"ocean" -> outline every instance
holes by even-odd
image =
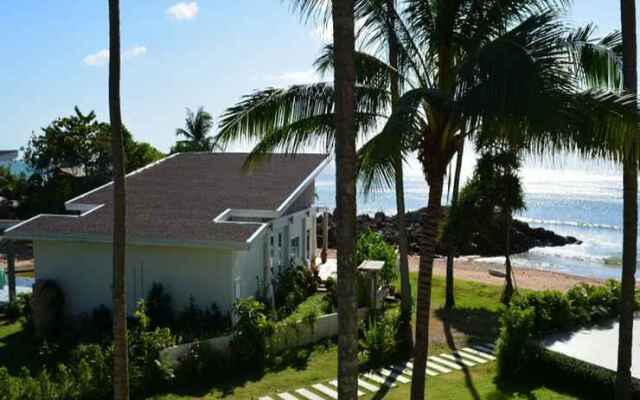
[[[585,161],[569,154],[555,159],[526,159],[521,174],[525,190],[527,210],[515,216],[535,227],[542,227],[563,235],[571,235],[581,240],[582,244],[559,247],[535,248],[526,253],[515,255],[512,262],[515,266],[534,268],[566,273],[585,277],[621,279],[622,214],[622,176],[620,166],[605,161]],[[418,161],[411,157],[405,166],[405,193],[407,210],[414,210],[426,206],[427,188]],[[358,214],[382,211],[390,215],[395,214],[395,196],[393,190],[386,190],[368,197],[360,193],[358,201]],[[334,179],[335,170],[333,166],[327,168],[317,180],[318,204],[332,209],[335,205]],[[471,152],[463,159],[462,184],[472,174],[476,155]],[[482,262],[504,262],[504,257],[478,258]],[[446,192],[443,201],[447,202]]]

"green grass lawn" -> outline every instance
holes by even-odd
[[[452,346],[461,347],[470,341],[494,339],[497,334],[498,313],[500,308],[501,287],[465,281],[456,281],[456,310],[447,313],[440,309],[444,303],[445,281],[441,278],[434,278],[432,302],[434,313],[432,323],[433,333],[430,353],[450,352]],[[207,385],[155,397],[155,399],[168,400],[205,399],[209,400],[222,399],[256,399],[267,394],[275,399],[276,394],[285,391],[291,391],[317,383],[323,383],[336,378],[337,350],[334,344],[314,348],[303,363],[281,369],[268,369],[262,374],[237,377],[220,385]],[[428,378],[428,391],[430,399],[484,399],[489,400],[512,399],[536,399],[540,400],[585,398],[584,395],[570,394],[535,383],[521,384],[496,382],[495,362],[461,371]],[[382,399],[397,400],[409,398],[410,385],[401,385],[376,397],[364,396],[360,399]],[[412,274],[412,283],[415,297],[416,280],[417,276]],[[317,299],[311,299],[307,307],[313,307]]]

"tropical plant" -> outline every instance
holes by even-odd
[[[125,172],[120,99],[120,62],[121,58],[120,45],[120,17],[119,0],[109,0],[109,42],[110,46],[109,71],[109,108],[112,131],[111,137],[113,164],[113,306],[113,391],[115,400],[129,400],[129,370],[127,336],[127,319],[125,283],[125,252],[126,238],[125,215]]]
[[[371,230],[368,230],[359,235],[356,246],[356,264],[359,265],[366,260],[375,260],[384,261],[384,265],[380,275],[382,282],[386,285],[390,284],[397,278],[397,256],[395,248],[384,240],[384,237],[380,234]]]
[[[637,223],[638,213],[637,209],[638,175],[638,154],[634,151],[630,151],[625,154],[623,165],[623,255],[621,308],[619,330],[618,359],[616,382],[616,399],[622,400],[631,398],[631,375],[633,330],[634,315],[633,306],[635,294],[635,276],[637,265]],[[634,95],[634,106],[636,103],[638,79],[637,67],[636,10],[635,0],[621,0],[622,54],[623,85],[626,90]],[[637,143],[637,132],[634,132],[633,139]]]
[[[637,117],[626,108],[630,100],[609,92],[584,91],[583,77],[611,78],[610,69],[601,67],[615,63],[610,50],[616,44],[615,35],[596,42],[590,29],[570,33],[559,20],[556,2],[536,0],[474,2],[470,1],[453,2],[445,1],[424,2],[408,1],[403,13],[396,16],[397,37],[408,64],[404,82],[410,88],[401,96],[399,110],[391,115],[381,133],[374,138],[378,151],[369,151],[366,166],[373,180],[390,181],[393,172],[392,155],[399,146],[405,155],[416,147],[429,188],[428,205],[423,222],[418,290],[414,364],[411,399],[423,399],[425,394],[425,367],[428,345],[432,270],[436,238],[441,219],[441,202],[446,167],[466,136],[478,134],[478,128],[495,139],[517,144],[531,152],[574,150],[586,156],[603,155],[618,159],[628,143],[626,139]]]
[[[185,128],[178,128],[175,136],[185,138],[179,141],[171,148],[171,153],[186,152],[209,152],[214,151],[217,147],[213,138],[209,134],[214,124],[212,116],[201,107],[194,113],[191,109],[187,108],[187,116],[185,120]]]
[[[469,189],[469,193],[474,193],[478,195],[474,200],[475,210],[478,215],[483,216],[485,221],[490,221],[496,213],[502,222],[500,227],[504,237],[505,273],[505,287],[502,297],[502,302],[508,305],[514,292],[513,275],[511,260],[511,236],[513,213],[526,209],[524,198],[524,192],[518,172],[521,165],[521,160],[513,148],[498,145],[485,149],[479,158],[472,179],[468,185],[475,187]],[[462,221],[459,221],[455,229],[461,229]]]

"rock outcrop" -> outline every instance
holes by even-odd
[[[562,236],[543,228],[533,228],[527,223],[514,219],[511,233],[512,239],[512,254],[525,252],[535,247],[544,247],[561,246],[582,243],[577,239],[570,236]],[[370,229],[383,235],[389,243],[397,244],[398,233],[396,227],[395,216],[388,216],[380,211],[373,216],[367,215],[360,215],[357,220],[358,232],[362,232]],[[473,235],[473,239],[459,250],[459,255],[471,255],[494,256],[503,255],[503,237],[484,237],[480,235]],[[421,223],[422,215],[426,209],[406,213],[409,251],[414,254],[419,254],[419,236],[421,229]],[[336,221],[329,213],[329,247],[336,248]],[[443,256],[446,252],[445,246],[441,242],[437,248],[437,253]],[[318,242],[321,246],[321,217],[318,217]]]

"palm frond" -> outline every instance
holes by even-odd
[[[621,52],[622,40],[620,32],[613,32],[601,38],[595,38],[596,25],[591,24],[579,28],[568,34],[564,40],[576,75],[589,87],[609,89],[619,92],[622,88],[622,56]]]

